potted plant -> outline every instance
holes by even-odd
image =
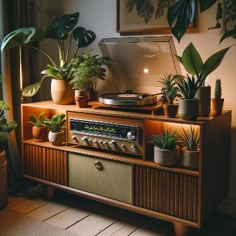
[[[0,208],[5,207],[7,204],[8,195],[7,194],[7,168],[6,151],[5,153],[7,141],[9,133],[13,131],[17,126],[16,122],[12,120],[7,120],[6,116],[6,112],[11,108],[2,100],[0,100],[0,180],[0,188],[1,192],[0,197]]]
[[[29,122],[33,125],[32,130],[32,135],[34,140],[37,141],[45,141],[47,140],[47,136],[48,132],[47,133],[47,128],[44,124],[43,122],[45,119],[44,112],[41,112],[38,116],[34,114],[29,114],[28,119],[29,117]]]
[[[212,115],[215,116],[220,115],[222,112],[224,100],[222,97],[222,93],[221,80],[219,79],[217,79],[215,83],[214,98],[213,97],[211,101],[212,109]]]
[[[180,75],[176,77],[176,83],[178,86],[179,93],[183,96],[179,99],[179,108],[178,113],[180,117],[181,118],[187,120],[194,120],[198,117],[199,111],[199,99],[195,97],[196,93],[199,88],[199,83],[193,74],[191,78],[188,74],[186,78]]]
[[[167,129],[168,130],[163,131],[161,135],[155,134],[157,135],[153,135],[152,142],[154,145],[154,162],[164,166],[173,166],[177,164],[178,160],[178,150],[177,146],[178,142],[177,137],[177,133],[175,132],[171,132],[171,131]]]
[[[50,141],[53,145],[58,146],[62,145],[62,143],[65,137],[65,132],[62,128],[65,122],[66,122],[65,115],[64,113],[60,114],[56,114],[54,115],[49,119],[46,118],[43,122],[43,123],[48,129],[49,130],[48,137],[49,143]]]
[[[210,112],[211,90],[210,86],[206,86],[205,82],[208,75],[214,71],[221,63],[226,53],[230,47],[221,50],[211,55],[204,63],[199,53],[196,49],[192,43],[190,43],[185,49],[183,52],[182,56],[176,56],[178,60],[184,67],[187,72],[188,73],[195,76],[198,84],[198,90],[195,95],[199,100],[199,115],[202,116],[208,116]]]
[[[179,144],[181,147],[180,162],[181,164],[184,168],[197,170],[199,166],[199,156],[200,138],[198,132],[199,131],[192,126],[190,126],[190,127],[188,130],[183,128],[182,130],[182,134],[178,134]]]
[[[79,12],[65,15],[55,19],[52,23],[47,26],[37,28],[33,27],[21,28],[13,31],[6,35],[2,41],[1,50],[14,47],[25,46],[35,49],[44,54],[49,59],[50,63],[42,72],[43,76],[40,82],[35,83],[28,86],[23,89],[22,94],[25,97],[31,97],[35,95],[41,87],[42,84],[45,78],[52,78],[51,85],[51,93],[53,101],[58,104],[71,104],[74,100],[74,94],[72,89],[68,82],[70,81],[72,73],[73,65],[70,63],[71,59],[77,56],[80,48],[86,47],[92,43],[95,40],[96,36],[94,32],[86,29],[77,25],[79,18]],[[34,46],[32,43],[36,42],[40,42],[46,39],[52,39],[56,41],[58,49],[58,63],[45,51]],[[76,45],[71,45],[73,41]]]
[[[99,79],[104,80],[105,80],[106,72],[109,67],[110,69],[111,63],[111,59],[107,57],[97,55],[93,55],[90,53],[82,53],[84,54],[78,56],[74,58],[73,59],[70,64],[72,67],[72,78],[70,82],[73,86],[73,88],[78,94],[78,89],[80,94],[82,89],[83,93],[87,93],[87,98],[89,101],[92,100],[97,100],[97,92],[96,87]],[[80,96],[76,96],[74,97],[78,97]]]
[[[176,97],[179,97],[177,85],[176,87],[175,75],[168,74],[164,76],[160,78],[159,82],[160,82],[162,86],[162,90],[165,95],[167,99],[167,103],[163,103],[163,108],[165,116],[170,117],[174,117],[177,115],[178,109],[178,104],[173,102]]]

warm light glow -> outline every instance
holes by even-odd
[[[149,69],[148,68],[144,68],[143,71],[146,75],[147,74],[149,73]]]

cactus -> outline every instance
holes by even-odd
[[[215,97],[216,99],[220,99],[222,94],[221,81],[220,79],[217,79],[215,83]]]

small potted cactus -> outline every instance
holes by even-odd
[[[222,112],[224,100],[222,97],[222,93],[221,80],[219,79],[217,79],[215,83],[214,99],[213,97],[212,100],[212,104],[211,102],[212,108],[212,115],[215,116],[220,115]]]

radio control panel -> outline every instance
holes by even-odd
[[[143,154],[142,133],[142,128],[137,124],[131,124],[126,122],[122,120],[116,120],[114,121],[103,119],[103,117],[95,117],[88,116],[88,118],[84,117],[79,117],[71,115],[68,120],[68,142],[71,144],[78,145],[79,147],[90,148],[94,148],[101,151],[109,151],[140,156],[144,155]]]

